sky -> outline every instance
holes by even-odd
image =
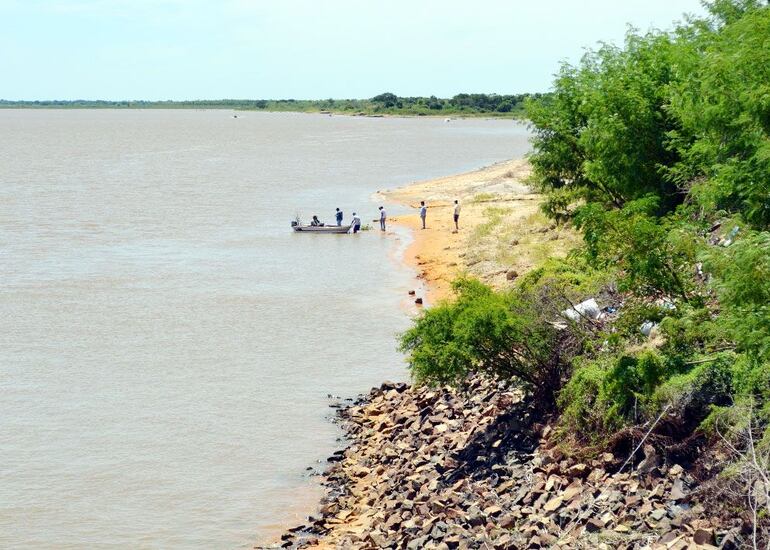
[[[512,93],[547,91],[561,61],[577,62],[585,50],[603,42],[621,44],[629,23],[640,30],[668,29],[686,13],[700,15],[705,11],[697,0],[405,0],[0,0],[0,99],[17,100],[55,99],[164,100],[243,98],[278,99],[366,98],[388,91],[403,96],[451,96],[461,92]]]

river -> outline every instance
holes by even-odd
[[[415,279],[396,259],[409,235],[368,231],[355,235],[293,235],[288,222],[297,214],[331,220],[336,206],[348,217],[356,209],[369,224],[378,212],[370,197],[376,190],[467,170],[524,154],[528,147],[526,127],[513,121],[374,118],[249,112],[174,110],[0,110],[0,541],[0,547],[249,548],[281,526],[311,512],[320,491],[307,471],[340,445],[326,395],[353,396],[386,379],[408,378],[394,337],[410,323],[403,302]]]

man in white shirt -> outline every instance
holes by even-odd
[[[386,229],[386,212],[382,206],[379,207],[380,215],[380,227],[381,231],[385,231]]]
[[[420,201],[420,210],[419,214],[422,222],[422,229],[426,229],[426,222],[427,208],[424,201]]]
[[[458,200],[454,200],[454,212],[453,217],[455,225],[455,230],[458,231],[459,227],[458,223],[460,214],[460,206]]]
[[[351,224],[353,231],[353,233],[357,233],[360,230],[361,226],[361,220],[354,211],[352,217]]]

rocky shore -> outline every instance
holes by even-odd
[[[527,401],[516,391],[475,379],[463,390],[414,388],[402,383],[386,383],[338,413],[351,445],[331,456],[322,480],[327,492],[318,514],[303,524],[287,531],[275,547],[294,548],[442,548],[579,548],[640,549],[741,548],[741,525],[730,525],[709,513],[709,507],[699,501],[701,486],[691,473],[678,464],[667,464],[647,445],[634,461],[607,452],[585,462],[566,458],[563,449],[551,444],[552,429],[535,404]]]

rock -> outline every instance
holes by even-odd
[[[518,276],[518,272],[514,270],[510,270],[506,272],[506,279],[510,281],[515,280]]]
[[[388,539],[384,534],[379,531],[372,531],[368,534],[368,538],[377,548],[384,548],[390,545],[390,541]]]
[[[660,458],[652,445],[647,444],[644,447],[645,458],[641,461],[637,467],[637,471],[640,473],[649,473],[660,465]]]
[[[698,545],[693,538],[708,540],[701,548],[722,539],[732,526],[707,516],[707,507],[687,500],[698,495],[696,483],[680,466],[663,467],[653,447],[645,448],[641,471],[616,474],[621,460],[607,452],[580,464],[571,463],[570,448],[552,445],[552,420],[536,416],[531,407],[517,411],[518,392],[492,381],[471,378],[462,392],[444,388],[415,388],[402,383],[386,382],[357,401],[349,400],[338,413],[350,444],[345,450],[336,452],[323,475],[326,494],[320,508],[321,514],[282,540],[290,548],[307,547],[311,534],[320,546],[356,549],[371,548],[438,548],[445,550],[480,548],[576,548],[585,536],[586,548],[662,549],[671,541],[676,550]]]
[[[740,540],[739,536],[734,532],[728,532],[722,539],[719,548],[721,550],[737,550],[741,547],[739,542]]]
[[[416,538],[409,541],[405,547],[409,550],[419,550],[425,547],[427,542],[429,541],[429,536],[421,536],[423,537]]]
[[[561,496],[557,496],[547,501],[543,507],[546,512],[551,512],[555,511],[560,508],[563,502],[563,498]]]
[[[414,290],[410,290],[409,289],[408,294],[412,296],[416,294],[416,291]]]
[[[673,484],[669,496],[670,499],[676,501],[684,499],[686,496],[686,492],[684,488],[683,481],[680,479],[676,479]]]
[[[423,298],[419,297],[417,298],[416,298],[414,303],[418,305],[422,305],[423,303]]]
[[[680,537],[678,536],[676,531],[670,531],[666,533],[656,541],[660,544],[667,544],[672,542],[678,538]]]
[[[508,514],[501,517],[498,523],[499,526],[504,529],[511,529],[516,526],[517,519],[513,514]]]
[[[586,477],[590,469],[587,465],[583,463],[579,463],[574,465],[567,470],[567,474],[574,477]]]
[[[709,530],[700,528],[693,533],[693,540],[696,544],[701,545],[708,544],[712,545],[715,543],[715,539],[713,530]]]
[[[489,506],[483,510],[483,513],[487,516],[495,516],[499,515],[502,511],[500,507],[496,505],[491,505],[493,506]]]
[[[675,464],[670,468],[668,472],[668,476],[674,478],[678,477],[682,474],[684,470],[682,466],[678,464]]]
[[[591,518],[586,522],[585,527],[586,532],[596,532],[600,531],[604,529],[604,525],[599,519],[595,518]]]

